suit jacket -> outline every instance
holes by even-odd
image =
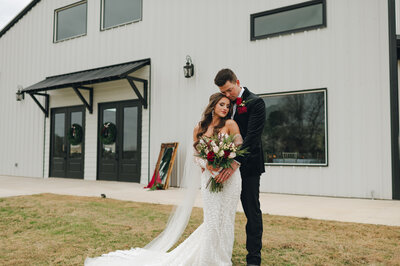
[[[241,163],[240,169],[242,178],[246,178],[248,176],[259,176],[265,171],[263,150],[262,148],[261,137],[265,122],[265,103],[261,98],[251,92],[245,87],[242,97],[244,106],[246,106],[248,112],[238,113],[239,106],[237,106],[234,118],[238,125],[242,136],[244,140],[242,147],[248,151],[248,152],[245,156],[234,158]]]

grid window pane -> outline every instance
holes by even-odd
[[[56,41],[65,39],[84,34],[86,34],[87,30],[87,3],[83,3],[66,9],[64,9],[56,12],[57,20],[56,37]]]
[[[326,103],[326,90],[316,91],[296,94],[290,93],[273,95],[266,95],[262,97],[266,105],[266,121],[262,137],[265,161],[266,164],[315,165],[327,165],[327,147],[326,138],[327,134],[325,109]]]
[[[254,39],[268,35],[272,35],[284,32],[294,31],[320,25],[323,25],[324,21],[323,3],[306,6],[284,11],[267,13],[267,14],[258,16],[254,16],[253,21],[254,25],[253,34]]]
[[[142,7],[142,0],[104,0],[103,17],[103,28],[107,28],[126,23],[139,20],[141,19]]]

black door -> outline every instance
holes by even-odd
[[[84,141],[85,125],[84,120],[85,110],[83,106],[76,106],[78,107],[54,108],[52,109],[51,120],[51,137],[50,160],[50,177],[58,177],[83,179],[84,175]],[[82,135],[82,140],[78,143],[71,142],[68,138],[68,134],[72,126],[77,124],[80,128],[75,127],[72,132],[76,132],[79,130]]]
[[[141,150],[141,106],[139,101],[124,101],[122,102],[104,103],[99,105],[99,124],[98,128],[99,136],[104,132],[104,125],[110,123],[114,124],[116,129],[115,139],[112,143],[104,142],[100,136],[98,139],[98,180],[126,181],[131,182],[140,182]]]

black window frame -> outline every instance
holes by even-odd
[[[318,92],[324,92],[325,108],[325,154],[326,162],[323,164],[316,164],[294,163],[268,163],[264,161],[264,165],[267,166],[289,166],[294,167],[292,166],[301,167],[328,167],[329,165],[329,140],[328,136],[329,132],[328,124],[329,126],[328,119],[328,91],[326,87],[325,88],[321,88],[309,89],[293,91],[286,91],[280,92],[268,93],[256,94],[261,98],[265,96],[277,96],[281,95],[300,94]]]
[[[86,0],[82,0],[84,1],[79,1],[71,4],[54,10],[53,30],[53,43],[63,42],[64,41],[81,37],[87,35],[88,21],[88,1]],[[76,6],[83,5],[81,4],[86,4],[86,30],[84,34],[81,34],[69,37],[63,39],[57,40],[57,33],[58,35],[57,28],[58,23],[57,21],[59,12]]]
[[[253,41],[267,38],[277,36],[293,33],[306,31],[307,30],[311,30],[321,28],[327,27],[326,1],[327,0],[313,0],[311,1],[303,2],[301,3],[270,10],[252,14],[250,16],[250,40]],[[254,31],[254,21],[256,18],[270,15],[297,9],[315,5],[319,5],[317,4],[322,4],[323,11],[323,20],[321,24],[310,26],[289,30],[278,32],[263,35],[259,36],[255,36]]]
[[[106,0],[101,0],[100,3],[100,31],[104,31],[126,25],[131,24],[142,21],[143,17],[143,0],[138,0],[141,2],[141,6],[140,15],[141,13],[140,19],[130,21],[115,25],[108,27],[104,27],[104,18],[105,12],[104,1]]]

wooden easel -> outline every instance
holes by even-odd
[[[162,143],[161,146],[160,151],[157,162],[155,170],[156,175],[154,176],[157,176],[157,174],[160,170],[160,166],[162,162],[163,157],[165,154],[166,149],[170,148],[174,148],[173,149],[168,165],[168,169],[165,180],[163,186],[164,189],[167,189],[169,186],[169,181],[170,177],[173,167],[177,152],[177,149],[179,144],[178,142],[174,142],[172,143]]]

